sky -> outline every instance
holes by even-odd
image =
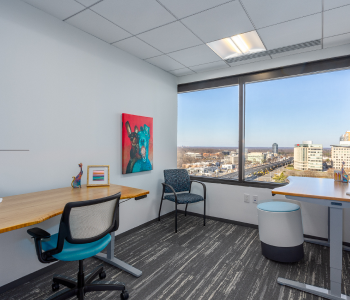
[[[271,147],[275,142],[281,147],[291,147],[306,140],[312,140],[314,144],[321,144],[328,149],[332,144],[339,144],[339,136],[350,130],[350,69],[338,71],[246,84],[246,147]],[[178,146],[238,147],[238,86],[229,87],[179,94],[178,98]]]

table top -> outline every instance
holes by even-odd
[[[341,201],[350,202],[350,196],[345,194],[350,191],[350,185],[345,183],[339,182],[334,181],[334,179],[322,178],[298,177],[292,176],[287,177],[289,184],[272,190],[272,194],[277,194],[293,196],[300,197],[312,198]]]
[[[80,188],[75,188],[69,187],[18,195],[6,197],[4,197],[2,203],[0,203],[0,234],[6,232],[21,228],[40,223],[55,216],[62,214],[66,203],[71,202],[97,199],[109,196],[121,192],[121,199],[126,199],[133,198],[149,194],[149,191],[125,186],[111,184],[110,186],[92,187],[88,187],[84,185]]]

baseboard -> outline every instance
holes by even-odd
[[[221,218],[209,216],[207,214],[206,219],[209,219],[226,223],[228,223],[236,225],[248,227],[256,229],[258,229],[258,225],[248,223],[232,220]],[[203,217],[203,214],[196,213],[190,212],[187,211],[187,215],[191,215],[199,217]],[[186,212],[183,210],[178,210],[178,213],[180,213],[184,214]]]
[[[58,262],[50,264],[47,266],[41,269],[29,274],[11,282],[0,287],[0,294],[7,292],[7,291],[15,288],[32,280],[39,276],[43,275],[46,273],[54,270],[61,266],[63,266],[66,262],[62,261],[58,261]],[[156,221],[158,221],[158,217],[129,230],[118,235],[116,235],[116,238],[125,236],[132,233],[137,231],[146,226]],[[163,217],[170,215],[175,213],[173,211],[163,215],[161,216]],[[48,286],[48,290],[52,287]]]
[[[210,216],[206,216],[207,219],[209,219],[222,222],[227,223],[253,228],[258,229],[258,225],[242,222],[232,220],[221,218],[214,217]],[[325,238],[316,236],[308,235],[304,234],[304,238],[316,239],[317,240],[327,241],[329,239]],[[190,215],[199,217],[203,217],[203,215],[198,213],[188,212],[187,210],[187,215]],[[350,247],[350,243],[348,242],[343,242],[343,245],[349,247]],[[184,214],[186,212],[183,210],[178,210],[178,213],[180,213]]]

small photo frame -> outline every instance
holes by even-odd
[[[109,186],[110,184],[110,178],[109,165],[90,165],[92,166],[87,166],[87,185],[88,187],[99,186]]]

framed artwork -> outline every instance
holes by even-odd
[[[110,184],[110,178],[109,165],[90,165],[92,166],[87,166],[87,186],[109,186]]]
[[[149,171],[153,169],[153,118],[122,113],[122,174],[141,172],[144,171]]]

